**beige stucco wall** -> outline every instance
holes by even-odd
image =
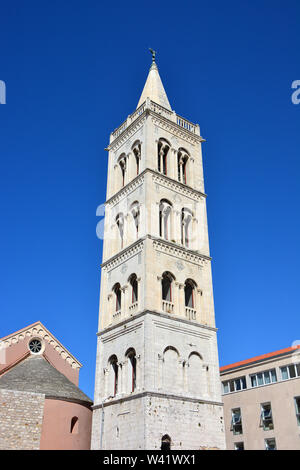
[[[92,412],[90,408],[77,403],[60,400],[50,399],[46,399],[44,408],[43,421],[41,436],[40,449],[43,450],[90,450],[91,432]],[[78,428],[76,433],[71,433],[71,421],[73,417],[78,417]]]
[[[275,438],[276,444],[278,450],[287,450],[300,449],[300,427],[297,423],[295,407],[294,401],[294,397],[300,396],[300,378],[296,378],[282,381],[279,367],[292,364],[293,358],[292,354],[286,357],[266,360],[261,363],[238,369],[238,370],[221,374],[221,381],[234,379],[246,375],[248,388],[246,390],[229,393],[223,395],[224,408],[224,417],[227,447],[229,450],[234,449],[234,442],[244,442],[245,450],[265,450],[265,445],[264,439]],[[250,375],[269,370],[275,368],[278,382],[252,388],[250,382]],[[274,429],[265,431],[260,425],[261,404],[271,402]],[[243,434],[239,435],[234,435],[230,429],[231,423],[231,410],[235,408],[241,408],[243,428]]]

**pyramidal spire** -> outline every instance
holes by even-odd
[[[162,83],[155,60],[156,51],[149,49],[152,55],[152,62],[146,82],[142,93],[138,103],[137,108],[148,98],[149,98],[156,103],[170,110],[171,108],[168,98]]]

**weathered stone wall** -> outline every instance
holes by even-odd
[[[38,450],[40,445],[40,441],[42,425],[45,396],[41,394],[8,390],[0,390],[0,450]]]
[[[126,399],[104,407],[104,418],[102,422],[102,408],[97,408],[94,412],[94,423],[92,449],[99,449],[102,441],[102,449],[116,449],[125,450],[135,449],[160,450],[163,436],[168,435],[171,439],[171,450],[192,450],[225,449],[225,437],[223,421],[223,406],[219,404],[197,402],[192,399],[173,397],[167,395],[155,396],[154,393],[147,396],[143,395],[134,399]]]
[[[164,435],[168,435],[171,439],[171,450],[192,450],[225,449],[225,435],[223,421],[223,408],[220,404],[200,403],[186,398],[181,400],[168,397],[163,397],[147,396],[145,400],[146,429],[145,434],[145,448],[157,450],[161,449],[161,440]]]

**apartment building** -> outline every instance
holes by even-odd
[[[227,450],[300,450],[300,350],[298,345],[266,354],[225,366],[220,368],[224,409],[224,417]]]

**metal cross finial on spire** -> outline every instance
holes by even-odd
[[[149,48],[150,53],[151,51],[152,57],[152,62],[156,63],[155,62],[156,51],[152,50],[154,49]]]

